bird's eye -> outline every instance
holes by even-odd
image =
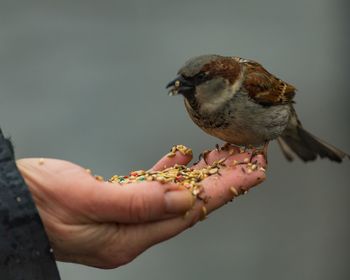
[[[205,72],[201,72],[196,75],[196,80],[199,81],[204,81],[206,79],[207,75],[207,73]]]

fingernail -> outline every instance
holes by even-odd
[[[181,190],[179,191],[170,191],[165,194],[165,203],[166,211],[167,213],[176,214],[183,214],[193,206],[193,195],[187,190]]]

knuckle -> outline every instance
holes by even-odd
[[[137,194],[133,194],[130,200],[129,207],[128,212],[129,210],[129,215],[132,220],[140,221],[145,221],[149,219],[150,217],[150,206],[147,202],[144,196],[144,195]]]

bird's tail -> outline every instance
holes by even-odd
[[[293,111],[290,121],[286,129],[280,137],[278,138],[278,142],[286,158],[291,162],[294,158],[294,153],[301,159],[306,162],[315,160],[319,156],[322,158],[327,158],[333,161],[337,162],[341,162],[346,157],[350,158],[350,156],[344,152],[313,135],[304,129],[301,124],[297,117],[296,113]]]

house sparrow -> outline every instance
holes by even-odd
[[[319,156],[328,158],[333,161],[340,162],[349,155],[335,147],[312,135],[303,128],[293,106],[293,99],[296,91],[295,87],[283,81],[267,71],[262,65],[254,61],[237,57],[228,57],[217,55],[203,55],[189,59],[178,72],[178,76],[166,86],[170,89],[170,95],[180,94],[184,96],[185,106],[192,120],[207,133],[231,144],[247,147],[265,147],[269,141],[277,139],[286,158],[291,161],[295,154],[305,162],[314,160]]]

